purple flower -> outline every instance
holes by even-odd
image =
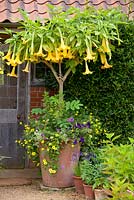
[[[75,127],[81,129],[82,127],[80,123],[76,123]]]
[[[76,138],[73,142],[74,146],[75,145],[77,144],[77,140]]]
[[[56,131],[59,132],[62,130],[60,128],[56,128]]]
[[[86,127],[89,128],[90,128],[90,122],[87,122]]]
[[[80,142],[83,143],[84,143],[84,138],[82,137],[80,137]]]
[[[74,122],[74,118],[72,117],[71,117],[67,119],[67,122],[72,122],[70,123]]]
[[[41,137],[44,138],[45,137],[44,133],[41,133]]]

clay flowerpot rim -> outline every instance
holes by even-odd
[[[73,178],[80,179],[82,179],[81,176],[79,176],[73,175]]]
[[[94,187],[92,185],[85,183],[83,183],[83,187],[84,186]]]

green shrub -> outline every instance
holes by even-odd
[[[111,132],[115,132],[116,136],[117,135],[123,134],[118,141],[124,143],[128,140],[126,140],[129,136],[134,137],[134,128],[133,124],[134,118],[134,105],[133,101],[134,97],[134,49],[134,23],[130,22],[129,24],[125,25],[121,25],[119,28],[120,34],[123,41],[120,46],[116,44],[116,46],[112,55],[111,63],[109,63],[113,65],[113,68],[105,70],[101,70],[98,66],[98,69],[95,65],[99,66],[100,62],[95,64],[93,62],[90,67],[90,69],[95,72],[91,75],[84,76],[82,73],[84,70],[84,66],[81,65],[81,68],[78,67],[75,74],[71,75],[68,79],[65,86],[65,97],[70,99],[71,97],[72,99],[76,98],[80,99],[82,103],[84,103],[93,114],[95,116],[99,117],[104,127],[108,129]]]
[[[134,184],[134,139],[130,138],[130,144],[125,144],[115,145],[112,140],[105,145],[104,148],[101,149],[101,154],[104,166],[104,173],[109,175],[109,187],[112,191],[113,198],[111,199],[114,200],[121,200],[132,199],[134,198],[133,194],[134,188],[133,182]]]

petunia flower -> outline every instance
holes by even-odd
[[[72,122],[70,123],[74,122],[74,118],[72,117],[71,117],[67,119],[67,122]]]

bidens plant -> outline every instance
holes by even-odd
[[[31,115],[29,119],[29,124],[25,125],[24,135],[22,139],[18,141],[23,147],[26,147],[27,152],[30,158],[39,165],[39,151],[45,151],[46,156],[43,160],[44,167],[48,168],[49,173],[53,174],[57,172],[58,166],[58,156],[62,148],[62,144],[70,142],[73,148],[78,143],[83,143],[86,137],[92,133],[92,128],[91,130],[89,119],[89,115],[86,109],[78,100],[68,101],[62,100],[64,101],[59,101],[59,94],[50,97],[45,91],[43,103],[44,101],[43,108],[33,109]]]

